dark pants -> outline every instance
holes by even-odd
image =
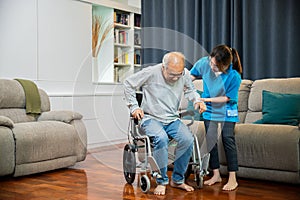
[[[225,153],[227,161],[228,170],[229,172],[234,171],[238,171],[237,151],[236,148],[235,138],[234,134],[235,122],[224,122],[210,121],[206,120],[204,121],[206,133],[206,140],[207,144],[208,152],[210,152],[210,159],[209,163],[211,169],[218,169],[220,168],[217,142],[219,138],[218,137],[218,124],[220,124],[221,131],[221,135]]]

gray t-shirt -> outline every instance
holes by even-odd
[[[184,75],[178,79],[175,83],[170,83],[166,81],[163,75],[162,68],[162,63],[157,65],[148,67],[134,74],[129,77],[124,81],[124,85],[125,97],[131,113],[139,107],[136,98],[136,92],[138,88],[142,88],[143,99],[142,101],[141,108],[145,114],[143,121],[144,121],[150,118],[153,118],[163,123],[167,124],[179,118],[179,113],[178,111],[182,94],[184,93],[185,98],[194,102],[199,101],[199,95],[196,91],[192,82],[189,71],[185,69]]]

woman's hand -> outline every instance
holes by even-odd
[[[199,112],[200,114],[206,111],[207,109],[206,105],[202,99],[201,100],[203,101],[195,103],[194,108],[197,109],[199,108]]]

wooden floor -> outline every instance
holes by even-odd
[[[293,185],[271,182],[249,180],[238,178],[239,186],[235,191],[227,192],[221,190],[222,186],[226,180],[225,177],[222,182],[213,186],[206,186],[193,192],[185,192],[181,190],[172,188],[167,186],[167,196],[157,196],[153,195],[153,191],[155,184],[152,180],[152,186],[148,194],[142,193],[136,181],[131,185],[127,184],[123,176],[122,167],[122,159],[123,149],[122,145],[116,145],[108,148],[102,148],[89,153],[85,161],[81,162],[70,168],[66,169],[62,169],[44,173],[15,178],[9,177],[0,177],[0,200],[28,200],[32,199],[39,200],[47,199],[54,200],[62,200],[66,199],[71,200],[91,200],[98,199],[117,200],[121,199],[126,200],[141,199],[173,199],[182,200],[186,199],[193,200],[208,200],[212,199],[225,200],[248,200],[252,199],[267,200],[277,200],[281,199],[288,200],[300,200],[300,185]],[[190,177],[189,183],[195,186],[195,182]]]

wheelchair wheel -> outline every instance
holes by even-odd
[[[123,170],[124,176],[127,182],[127,183],[131,184],[134,182],[136,173],[136,163],[135,152],[135,148],[130,144],[126,144],[124,148],[123,157]]]
[[[142,175],[140,179],[140,187],[143,193],[147,193],[150,189],[151,184],[148,176],[146,175]]]
[[[197,170],[196,175],[196,180],[197,188],[199,189],[203,188],[203,176],[199,173],[201,172]]]

